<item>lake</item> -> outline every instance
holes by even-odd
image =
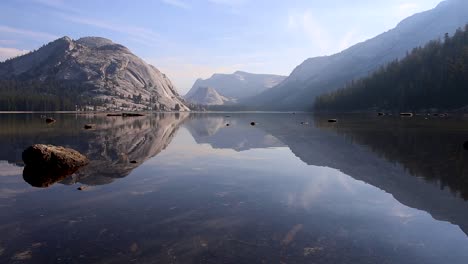
[[[104,115],[51,114],[58,122],[47,125],[39,114],[0,114],[0,263],[412,263],[468,263],[468,151],[462,146],[468,139],[468,120],[454,117],[447,118],[418,116],[411,118],[346,115],[337,117],[339,123],[327,123],[329,117],[287,113],[171,114],[156,113],[141,117],[108,117]],[[23,179],[22,150],[35,143],[59,145],[76,149],[88,157],[92,162],[74,174],[45,188],[34,187]],[[95,129],[85,130],[82,126],[89,123],[95,124]]]

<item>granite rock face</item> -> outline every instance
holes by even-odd
[[[83,93],[106,102],[104,107],[108,109],[131,110],[145,110],[149,109],[169,111],[173,110],[182,111],[190,111],[167,76],[132,53],[128,48],[104,38],[96,37],[86,37],[74,40],[68,37],[62,37],[28,54],[0,63],[0,79],[11,79],[49,81],[60,81],[78,83],[83,86]]]

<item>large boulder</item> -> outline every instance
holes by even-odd
[[[26,166],[23,172],[23,179],[34,187],[48,187],[52,185],[56,182],[60,181],[73,174],[80,168],[88,164],[89,162],[88,158],[75,150],[58,146],[46,145],[37,144],[30,147],[25,150],[22,155],[23,160]]]
[[[54,168],[69,169],[78,168],[88,164],[89,162],[88,158],[75,150],[58,146],[37,144],[28,148],[22,153],[22,157],[25,164],[27,166],[43,168]]]

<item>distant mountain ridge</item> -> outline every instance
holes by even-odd
[[[195,82],[191,89],[184,97],[187,98],[192,98],[199,88],[204,88],[209,87],[213,89],[222,96],[234,101],[240,100],[254,96],[279,84],[287,77],[285,76],[267,74],[254,74],[241,71],[237,71],[232,74],[215,74],[210,78],[205,80],[199,79]],[[203,100],[197,102],[193,102],[201,104]]]
[[[189,96],[186,96],[185,99],[190,103],[209,106],[214,105],[224,105],[224,104],[229,102],[233,102],[234,101],[221,95],[214,89],[210,87],[199,87],[196,91]]]
[[[174,86],[165,74],[161,73],[156,67],[148,64],[134,54],[127,48],[108,39],[97,37],[84,37],[75,41],[68,37],[63,37],[52,42],[31,53],[0,63],[0,80],[13,79],[21,81],[57,81],[78,83],[83,86],[83,94],[91,95],[95,99],[102,100],[104,108],[113,109],[120,109],[143,110],[147,109],[164,110],[178,110],[185,111],[189,110],[179,95]]]
[[[399,23],[397,27],[376,37],[355,45],[348,49],[334,55],[312,58],[308,59],[294,69],[290,76],[279,85],[260,94],[245,103],[256,109],[283,110],[311,110],[314,98],[326,92],[333,91],[342,87],[351,80],[365,77],[387,63],[398,58],[402,58],[415,47],[423,46],[429,41],[443,37],[446,33],[453,34],[457,28],[463,27],[468,21],[468,1],[462,0],[448,0],[441,3],[434,9],[413,15]]]

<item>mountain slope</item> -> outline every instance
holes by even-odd
[[[255,97],[246,103],[260,109],[291,110],[310,110],[315,97],[325,92],[329,92],[340,88],[352,80],[366,76],[373,72],[381,66],[397,58],[401,58],[414,48],[421,46],[434,39],[442,38],[445,33],[453,34],[457,28],[462,27],[468,22],[468,1],[462,0],[447,0],[438,5],[435,9],[414,15],[402,21],[397,27],[374,38],[358,44],[340,53],[334,55],[308,59],[296,68],[286,80],[277,86]]]
[[[231,100],[221,95],[214,89],[210,87],[199,87],[196,91],[189,96],[185,96],[185,99],[190,103],[201,105],[223,105]]]
[[[407,111],[426,111],[431,109],[455,110],[468,106],[468,62],[468,24],[464,31],[458,30],[453,37],[446,37],[443,42],[433,41],[424,47],[413,51],[409,56],[402,60],[394,62],[370,76],[361,80],[356,81],[344,88],[327,94],[322,95],[316,98],[314,108],[318,111],[367,111],[373,109],[377,110],[402,112]]]
[[[66,36],[52,42],[31,53],[0,63],[0,80],[13,79],[23,81],[39,80],[44,82],[51,81],[58,81],[70,83],[79,83],[82,87],[84,93],[102,101],[105,108],[130,109],[138,110],[151,108],[161,110],[188,110],[169,79],[155,67],[146,63],[125,47],[103,38],[95,37],[85,37],[75,41]]]
[[[217,91],[220,95],[238,100],[254,96],[277,85],[287,77],[283,76],[264,74],[255,74],[239,71],[232,74],[215,74],[210,78],[205,80],[199,79],[195,82],[191,90],[184,96],[187,98],[191,96],[201,87],[211,87]]]

